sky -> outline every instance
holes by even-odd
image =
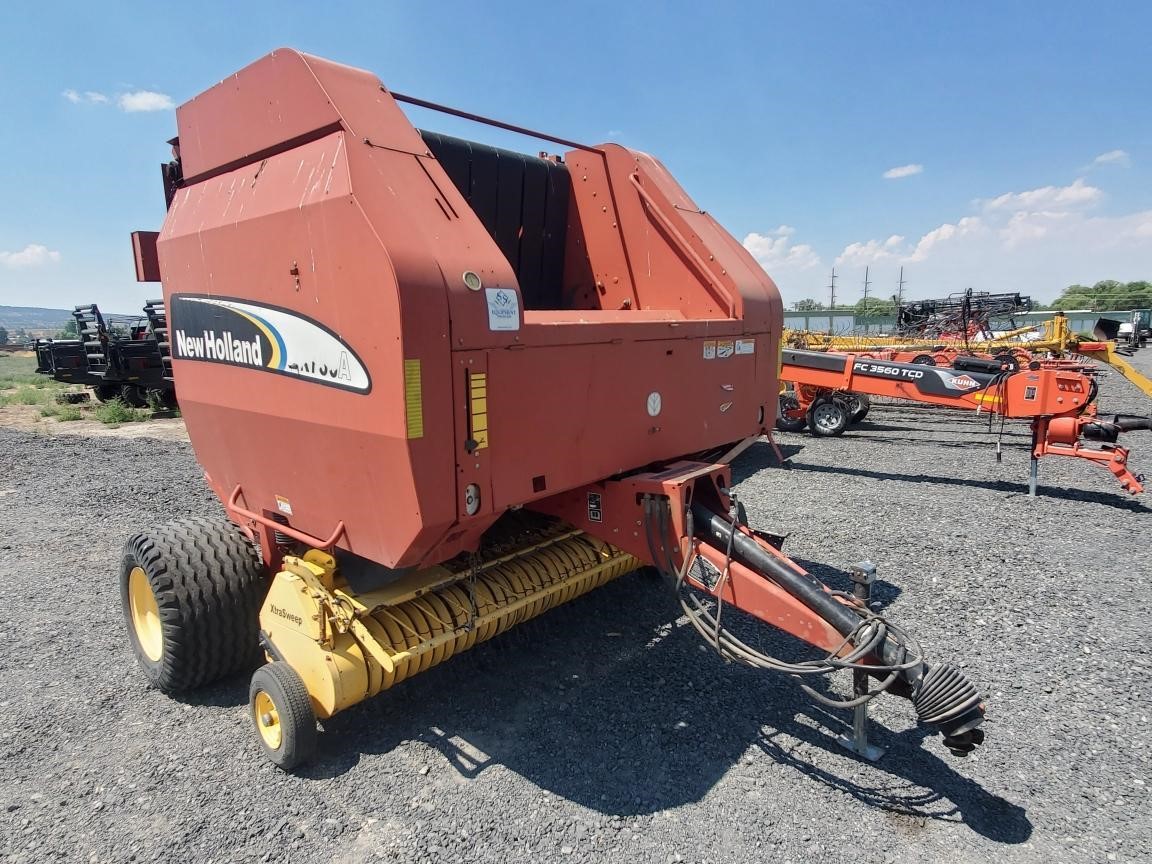
[[[892,296],[903,266],[906,297],[918,300],[964,290],[1019,291],[1046,302],[1071,283],[1152,278],[1152,62],[1148,50],[1152,3],[1059,2],[607,2],[549,5],[536,2],[331,2],[41,3],[0,6],[0,298],[0,304],[65,307],[94,300],[110,311],[135,312],[159,287],[135,282],[129,232],[159,228],[165,214],[159,171],[176,128],[173,108],[269,51],[285,45],[370,70],[395,90],[587,143],[613,141],[657,155],[693,198],[746,246],[776,281],[787,305],[808,297],[827,302],[830,272],[836,268],[838,300],[859,299],[867,266],[873,295]],[[535,153],[540,143],[412,110],[416,125]]]

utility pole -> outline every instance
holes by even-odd
[[[869,288],[871,283],[869,279],[869,267],[866,266],[865,278],[864,281],[863,296],[865,313],[867,313],[867,300],[869,296]]]
[[[835,310],[835,294],[836,272],[834,266],[831,271],[830,292],[830,309]]]
[[[898,287],[898,291],[896,297],[898,307],[902,304],[903,296],[903,290],[906,283],[903,276],[903,266],[901,266]]]

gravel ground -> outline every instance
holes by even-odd
[[[816,707],[788,680],[721,663],[677,617],[679,608],[657,581],[636,573],[325,723],[319,759],[302,777],[282,774],[259,755],[246,713],[246,680],[231,680],[179,702],[145,687],[123,633],[115,575],[120,546],[131,531],[174,516],[218,512],[186,444],[171,441],[40,436],[0,428],[0,638],[7,647],[0,665],[0,857],[9,861],[485,861],[638,861],[1071,862],[1152,860],[1152,813],[1149,806],[1152,674],[1146,611],[1152,601],[1148,505],[1126,497],[1104,469],[1054,458],[1042,462],[1042,497],[1027,498],[1024,430],[1011,426],[1003,463],[996,463],[986,428],[971,417],[935,418],[907,407],[882,407],[842,440],[779,435],[793,468],[776,468],[766,445],[755,446],[736,466],[752,523],[791,535],[785,548],[824,577],[842,583],[846,565],[867,556],[882,568],[877,596],[934,658],[958,660],[988,695],[987,745],[967,760],[955,759],[914,725],[908,704],[892,698],[874,703],[874,738],[890,750],[876,766],[857,761],[832,742],[849,717]],[[1152,402],[1114,374],[1103,383],[1105,408],[1148,414]],[[1135,433],[1133,467],[1152,472],[1152,433]]]

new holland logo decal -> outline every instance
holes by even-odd
[[[225,298],[178,294],[171,297],[168,304],[173,358],[220,363],[281,374],[360,393],[368,393],[372,385],[367,371],[353,350],[334,333],[320,323],[286,309]]]

